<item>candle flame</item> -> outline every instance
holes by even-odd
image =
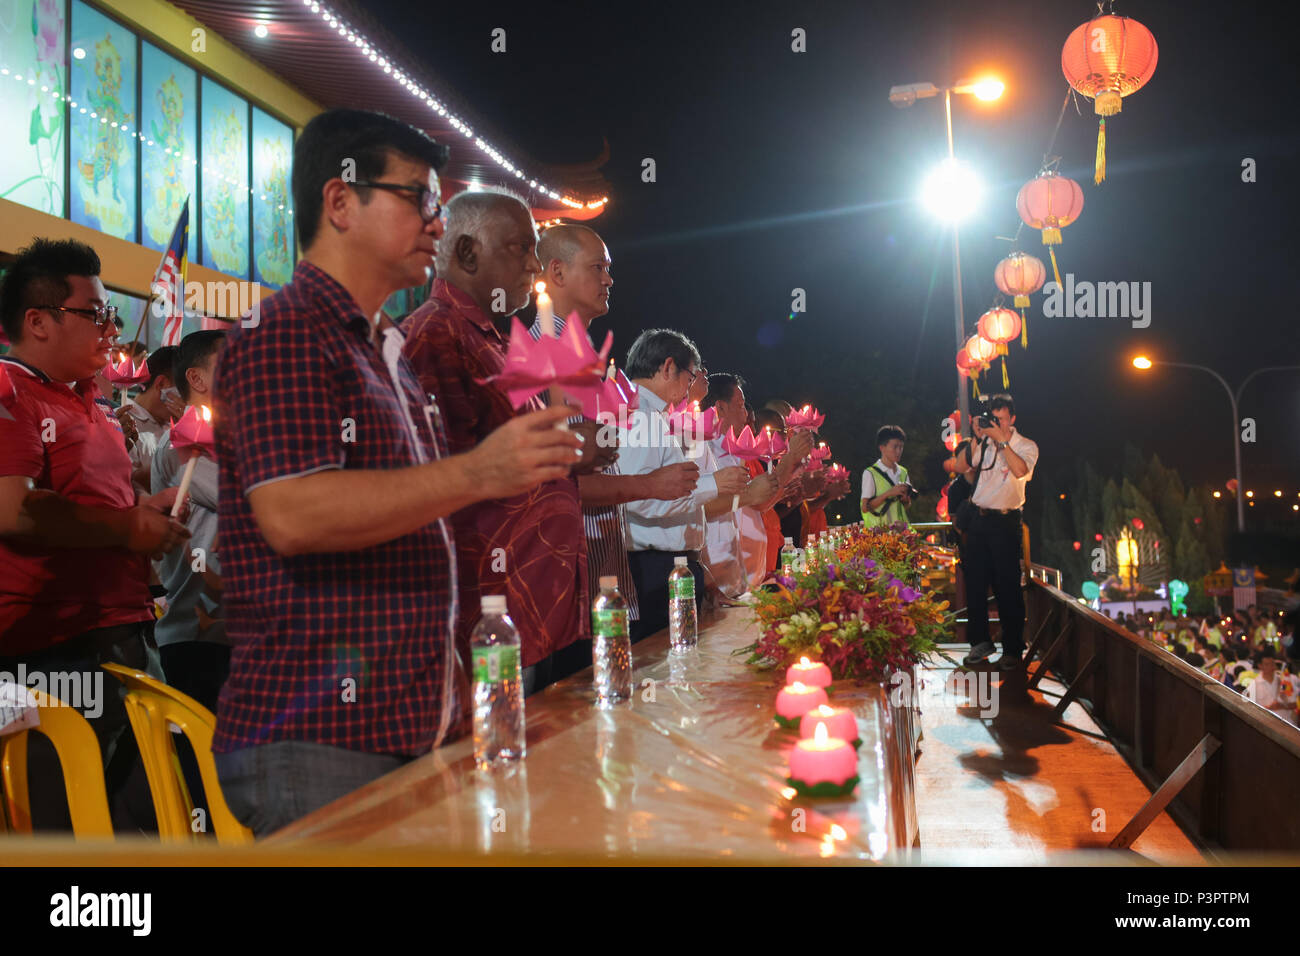
[[[199,410],[202,417],[205,422],[211,422],[211,411],[209,407],[205,405],[200,405]]]
[[[819,714],[824,717],[828,717],[834,715],[834,708],[824,704],[818,707]],[[825,725],[819,724],[820,727]]]
[[[822,722],[818,722],[815,729],[814,738],[815,743],[819,749],[824,748],[829,740],[829,734],[826,724]]]
[[[792,787],[785,787],[780,792],[782,797],[786,799],[792,799],[797,795],[797,791]]]
[[[546,289],[546,285],[544,281],[539,281],[534,285],[535,291],[539,294],[545,294]]]
[[[801,656],[800,661],[800,666],[806,668],[811,666],[810,659],[805,656]]]
[[[843,840],[847,839],[847,833],[839,824],[832,824],[830,834],[831,838],[837,840]]]
[[[802,682],[796,681],[792,683],[790,690],[796,693],[805,693],[808,689]]]

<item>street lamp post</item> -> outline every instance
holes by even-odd
[[[1156,364],[1172,367],[1192,369],[1206,372],[1222,385],[1229,398],[1231,406],[1236,488],[1237,517],[1238,531],[1244,533],[1244,499],[1245,489],[1242,476],[1239,400],[1247,384],[1257,375],[1272,371],[1300,370],[1300,365],[1267,367],[1253,371],[1242,381],[1235,394],[1221,374],[1203,365],[1163,361],[1157,362],[1145,356],[1134,357],[1132,364],[1140,370],[1150,369]]]
[[[971,94],[982,100],[993,100],[1001,96],[1005,86],[997,79],[985,79],[977,81],[965,81],[941,88],[932,83],[917,83],[891,87],[890,101],[897,107],[910,107],[919,98],[933,97],[942,92],[944,96],[949,165],[956,165],[955,157],[951,105],[952,93]],[[953,238],[953,274],[954,312],[957,350],[961,351],[966,341],[964,321],[958,221],[953,219],[951,223]],[[970,416],[969,399],[963,376],[957,372],[957,405],[963,427],[969,427]]]

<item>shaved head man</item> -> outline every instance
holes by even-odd
[[[553,300],[556,314],[565,319],[575,310],[586,326],[609,311],[610,294],[613,283],[609,251],[597,233],[586,226],[563,224],[545,230],[538,243],[537,252],[542,268],[542,277]]]

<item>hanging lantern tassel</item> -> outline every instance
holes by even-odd
[[[1006,363],[1005,351],[1001,360],[1003,385],[1004,389],[1009,388],[1009,380]]]
[[[1058,288],[1063,288],[1063,286],[1053,246],[1049,246],[1049,253],[1053,268],[1054,277]]]
[[[1021,326],[1021,341],[1022,349],[1027,348],[1027,320],[1024,309],[1022,307],[1020,311],[1022,321]]]
[[[1099,185],[1106,180],[1106,160],[1105,155],[1106,133],[1106,123],[1104,115],[1100,120],[1095,163],[1095,172],[1094,183]]]

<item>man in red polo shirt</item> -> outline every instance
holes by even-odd
[[[118,692],[102,694],[103,676],[97,665],[109,660],[158,673],[150,631],[153,619],[148,581],[148,558],[179,546],[190,534],[183,524],[167,516],[176,490],[136,502],[131,482],[131,465],[120,424],[96,402],[95,373],[104,366],[117,334],[115,314],[99,276],[100,263],[95,251],[81,242],[37,239],[14,260],[0,294],[0,318],[13,347],[0,361],[0,671],[16,674],[21,664],[27,674],[82,673],[83,701],[70,701],[90,717],[104,753],[110,798],[120,790],[138,758]],[[43,794],[62,789],[54,762],[53,788],[38,743],[30,750],[34,815],[47,809]],[[51,825],[67,821],[58,811],[44,819]]]

